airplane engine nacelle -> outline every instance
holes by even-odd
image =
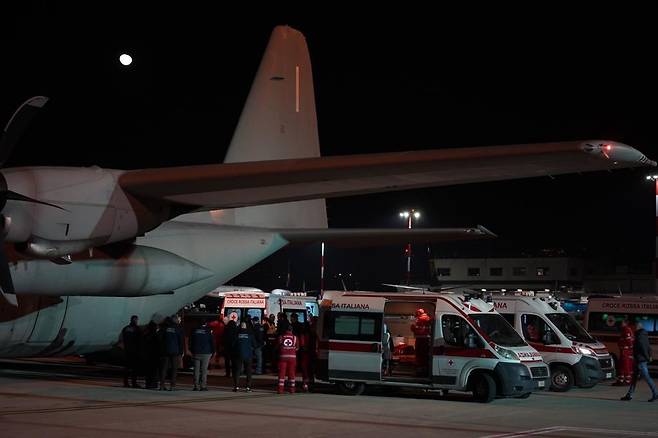
[[[30,257],[50,259],[79,253],[84,251],[94,246],[94,242],[89,240],[83,241],[61,241],[34,240],[17,244],[16,250]]]
[[[162,220],[153,216],[154,207],[146,208],[123,191],[116,181],[123,171],[101,169],[97,167],[85,168],[58,168],[36,167],[3,169],[2,174],[8,189],[37,201],[29,201],[18,199],[8,199],[1,212],[5,219],[5,241],[20,243],[24,252],[35,257],[55,257],[80,252],[88,248],[131,239],[152,229]],[[163,209],[161,213],[164,218],[167,212]]]
[[[112,257],[95,249],[93,256],[82,255],[69,264],[56,264],[48,260],[21,260],[9,266],[16,294],[34,294],[52,296],[117,296],[132,297],[171,293],[177,289],[212,276],[214,272],[184,258],[164,250],[149,247],[133,245],[129,247],[120,257]]]

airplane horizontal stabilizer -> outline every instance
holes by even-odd
[[[282,229],[273,231],[278,232],[281,236],[292,244],[307,244],[319,242],[329,243],[334,246],[349,247],[379,246],[412,243],[444,242],[496,238],[496,235],[484,227],[478,226],[474,228],[425,228],[409,229],[405,228],[395,229],[340,228],[330,229]]]

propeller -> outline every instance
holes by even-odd
[[[35,96],[24,102],[14,113],[5,127],[0,142],[0,168],[4,167],[16,145],[39,110],[50,100],[44,96]],[[0,213],[0,291],[5,299],[12,304],[16,305],[15,291],[9,267],[9,260],[5,246],[5,239],[10,219]],[[36,203],[62,209],[61,207],[8,190],[8,185],[4,176],[0,171],[0,211],[2,211],[9,200]]]

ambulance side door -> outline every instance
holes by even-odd
[[[472,360],[476,351],[469,349],[465,343],[466,337],[471,328],[467,321],[461,316],[456,314],[442,313],[440,317],[439,327],[437,329],[439,331],[434,352],[435,356],[434,360],[438,365],[438,370],[434,368],[432,379],[433,383],[443,385],[457,385],[459,376],[468,362]]]
[[[328,376],[330,380],[381,381],[382,359],[382,348],[381,343],[383,314],[379,312],[353,311],[344,311],[337,309],[333,309],[325,315],[323,330],[329,339],[328,368]]]

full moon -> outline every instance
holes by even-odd
[[[131,64],[132,62],[132,58],[130,55],[126,54],[121,54],[119,58],[119,60],[122,65],[127,66]]]

